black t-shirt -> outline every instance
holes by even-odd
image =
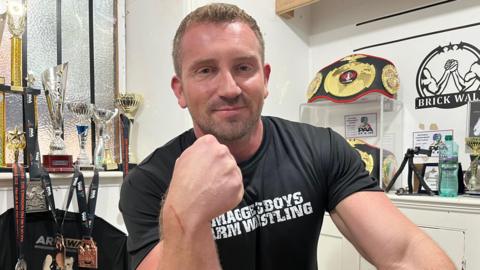
[[[239,164],[242,172],[245,192],[241,203],[234,209],[212,220],[212,232],[216,240],[220,261],[224,270],[257,270],[300,269],[304,270],[317,269],[317,243],[325,211],[331,211],[342,199],[355,192],[362,190],[379,190],[377,181],[369,176],[357,152],[339,135],[330,129],[322,128],[272,117],[262,117],[264,128],[264,134],[261,146],[252,158]],[[146,255],[159,241],[159,224],[158,220],[161,200],[170,182],[175,162],[182,152],[196,140],[193,130],[189,130],[157,149],[129,174],[122,187],[119,207],[123,215],[129,235],[126,248],[133,257],[132,264],[135,268]]]
[[[24,251],[28,270],[41,270],[47,254],[55,256],[55,237],[56,233],[52,216],[50,212],[40,212],[36,213],[28,213],[26,217]],[[95,217],[92,237],[96,243],[98,250],[98,269],[107,270],[116,270],[129,269],[130,259],[127,252],[126,247],[127,238],[125,234],[101,218]],[[15,233],[15,217],[13,209],[9,209],[0,216],[0,269],[13,269],[17,261],[17,253]],[[81,242],[82,236],[81,221],[80,214],[69,212],[65,220],[64,227],[64,237],[67,255],[66,264],[72,264],[73,269],[79,269],[78,264],[78,248]],[[58,218],[63,216],[63,211],[57,211]]]

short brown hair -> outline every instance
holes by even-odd
[[[177,29],[173,42],[173,48],[172,55],[175,71],[177,75],[181,76],[181,49],[180,45],[187,28],[194,23],[213,23],[236,22],[242,22],[248,25],[255,34],[260,45],[260,53],[262,62],[264,62],[264,42],[262,34],[254,18],[252,17],[243,10],[236,6],[231,4],[221,3],[213,3],[198,8],[193,11],[184,18]]]

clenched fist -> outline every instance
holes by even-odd
[[[199,138],[194,144],[184,151],[180,157],[176,161],[170,186],[164,205],[163,211],[170,211],[169,216],[173,213],[182,227],[188,228],[192,228],[200,224],[208,223],[214,218],[238,205],[243,196],[243,182],[241,172],[237,164],[235,159],[231,154],[227,146],[220,144],[214,136],[210,135],[206,135]]]

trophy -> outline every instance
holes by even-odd
[[[21,3],[21,1],[9,1],[7,11],[7,22],[9,31],[12,35],[11,40],[11,91],[23,91],[23,86],[22,82],[23,78],[22,73],[22,36],[24,32],[26,23],[27,8],[26,5]]]
[[[73,102],[71,103],[67,103],[67,109],[75,115],[80,118],[80,122],[76,123],[76,128],[79,141],[79,153],[75,162],[76,165],[80,167],[91,167],[90,161],[86,151],[87,138],[88,134],[89,122],[93,114],[93,105],[89,103],[81,102]]]
[[[106,128],[104,140],[105,150],[104,165],[106,170],[116,170],[118,169],[118,165],[115,160],[114,158],[113,149],[111,149],[111,145],[110,141],[112,137],[110,134],[113,134],[113,126],[112,121],[111,121],[106,124]]]
[[[95,168],[99,169],[103,169],[103,165],[105,160],[105,145],[107,138],[106,131],[105,133],[106,126],[118,113],[118,109],[111,110],[100,108],[94,107],[93,111],[94,119],[98,126],[98,138],[96,146],[94,152],[94,164]]]
[[[8,148],[12,150],[14,153],[14,162],[18,164],[19,162],[19,156],[20,150],[22,150],[26,147],[25,133],[21,131],[16,127],[13,131],[8,131],[7,136],[7,142]]]
[[[466,181],[468,192],[480,192],[480,182],[478,178],[477,177],[477,171],[478,163],[480,155],[480,137],[469,137],[465,138],[466,145],[467,145],[471,148],[473,152],[472,154],[473,160],[471,161],[470,170],[471,174],[467,182]]]
[[[50,143],[49,150],[49,154],[43,156],[43,162],[46,169],[51,172],[73,172],[72,156],[65,153],[65,144],[61,136],[62,135],[64,100],[66,88],[66,84],[68,67],[68,63],[65,63],[49,68],[42,73],[42,81],[46,98],[46,101],[54,134],[54,138]]]
[[[115,101],[117,107],[120,108],[123,113],[121,117],[122,119],[123,130],[122,135],[124,142],[122,142],[122,147],[128,144],[127,149],[122,149],[122,154],[127,150],[126,155],[128,155],[128,159],[129,163],[136,164],[136,158],[131,146],[129,140],[131,136],[132,127],[134,122],[134,117],[141,103],[143,98],[140,94],[130,93],[125,93],[118,96]]]

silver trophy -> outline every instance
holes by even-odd
[[[63,122],[64,102],[68,68],[68,63],[64,63],[53,67],[52,67],[44,71],[41,76],[50,118],[54,133],[54,137],[50,144],[49,150],[49,155],[65,155],[65,144],[61,136],[63,132],[62,130]]]
[[[106,126],[118,113],[118,109],[111,110],[100,108],[94,107],[93,112],[94,117],[95,121],[98,126],[98,131],[97,142],[94,153],[94,166],[98,169],[102,169],[105,159],[105,144],[108,137],[106,133]]]
[[[76,124],[76,128],[79,141],[79,153],[75,162],[76,165],[80,167],[90,167],[91,165],[89,157],[86,151],[86,147],[88,136],[88,132],[90,120],[93,116],[93,104],[88,103],[84,102],[72,102],[65,104],[67,105],[67,109],[75,115],[81,119]]]

